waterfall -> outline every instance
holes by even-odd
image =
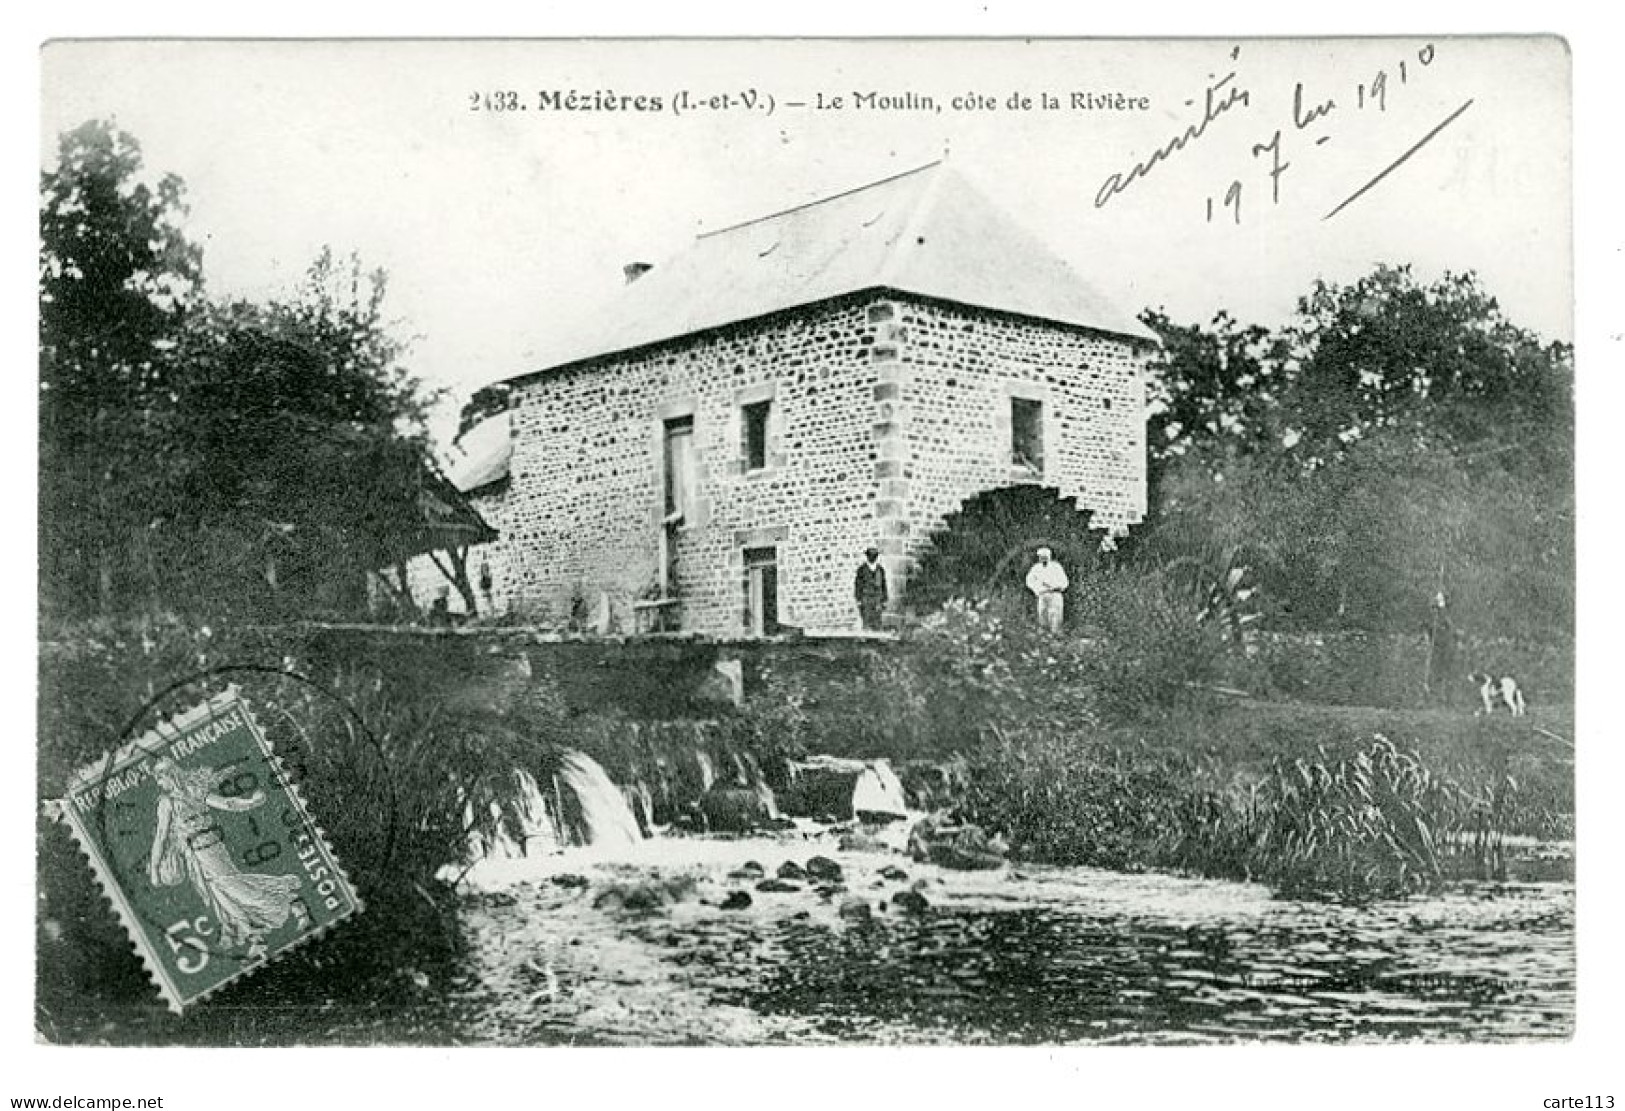
[[[625,797],[600,765],[589,756],[572,749],[561,757],[558,777],[575,797],[580,808],[582,832],[586,844],[597,848],[634,846],[643,839],[638,823]]]
[[[517,837],[504,819],[504,807],[494,800],[490,805],[490,816],[496,832],[488,838],[475,828],[473,807],[468,801],[464,802],[464,824],[469,830],[468,860],[474,861],[485,859],[508,860],[545,855],[558,851],[560,839],[557,826],[546,799],[535,779],[525,770],[515,772],[515,791],[512,810],[519,820]]]
[[[907,815],[906,797],[902,783],[888,762],[882,758],[868,762],[854,784],[852,800],[852,811],[861,816],[866,814],[902,817]]]
[[[646,829],[652,832],[655,828],[653,792],[645,781],[639,779],[620,788],[638,823],[640,829]]]
[[[715,782],[715,773],[713,765],[708,753],[703,749],[695,749],[695,755],[700,773],[702,794],[709,791]]]

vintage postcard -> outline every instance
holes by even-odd
[[[1574,362],[1570,51],[1556,36],[1122,40],[54,41],[44,48],[39,214],[39,701],[35,1036],[54,1045],[907,1046],[1564,1043],[1576,1033],[1575,637]]]

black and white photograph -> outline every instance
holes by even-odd
[[[57,40],[42,47],[38,164],[37,683],[33,1039],[48,1047],[1182,1047],[1565,1044],[1576,1036],[1576,765],[1591,742],[1576,726],[1576,403],[1572,50],[1559,36],[1115,39]]]

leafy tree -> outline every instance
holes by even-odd
[[[169,503],[170,535],[185,545],[193,531],[214,536],[213,551],[230,551],[226,561],[183,559],[179,565],[210,584],[205,591],[224,602],[251,586],[262,598],[246,608],[297,609],[315,598],[324,609],[355,607],[365,571],[396,562],[423,520],[421,499],[442,497],[424,440],[424,417],[430,399],[402,363],[403,349],[381,313],[386,284],[382,272],[365,273],[354,257],[340,264],[324,251],[293,298],[264,305],[236,302],[212,305],[192,315],[175,348],[174,405],[164,442],[174,458]]]
[[[137,140],[107,122],[91,121],[61,136],[56,166],[41,174],[39,281],[41,588],[48,604],[105,611],[113,607],[128,553],[146,552],[150,564],[150,518],[143,512],[154,476],[148,464],[155,423],[169,401],[166,348],[201,290],[201,251],[184,236],[185,192],[177,177],[148,181]]]
[[[1430,286],[1417,283],[1409,267],[1380,267],[1352,285],[1341,287],[1319,282],[1299,304],[1298,318],[1284,331],[1281,356],[1292,391],[1283,401],[1293,428],[1300,433],[1305,458],[1332,455],[1375,428],[1404,425],[1429,445],[1482,446],[1522,445],[1549,462],[1559,462],[1572,438],[1572,351],[1566,344],[1550,343],[1508,321],[1474,274],[1448,274]]]
[[[1149,524],[1141,535],[1136,558],[1164,566],[1220,553],[1254,571],[1276,626],[1412,630],[1419,626],[1433,592],[1444,589],[1463,622],[1477,629],[1565,638],[1573,626],[1572,351],[1510,323],[1473,275],[1449,275],[1430,285],[1419,284],[1407,268],[1381,267],[1348,287],[1317,283],[1292,323],[1273,336],[1219,317],[1210,328],[1174,326],[1156,313],[1145,317],[1164,337],[1160,458]]]
[[[1285,385],[1280,356],[1281,341],[1260,325],[1243,326],[1223,311],[1217,314],[1209,326],[1175,324],[1160,310],[1147,310],[1139,318],[1161,338],[1162,349],[1151,369],[1153,383],[1147,445],[1154,466],[1183,455],[1195,443],[1225,440],[1244,450],[1258,446],[1277,430],[1281,388]]]
[[[502,382],[486,386],[474,392],[469,401],[465,403],[460,412],[457,440],[485,420],[507,411],[510,406],[512,397],[512,385]]]
[[[204,298],[200,251],[185,238],[185,189],[174,175],[150,182],[134,137],[95,120],[63,135],[56,165],[41,177],[40,301],[41,591],[47,609],[74,613],[193,608],[270,615],[353,608],[361,604],[364,571],[403,560],[428,541],[488,534],[428,462],[423,417],[432,400],[404,365],[405,347],[383,315],[385,276],[323,251],[292,296],[263,304]]]

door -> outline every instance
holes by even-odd
[[[746,631],[751,636],[771,636],[779,633],[778,606],[778,572],[776,547],[746,549],[744,555],[746,579]]]

